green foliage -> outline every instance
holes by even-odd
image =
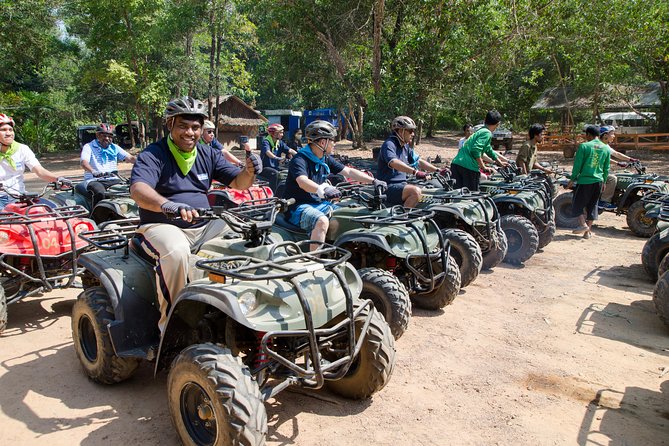
[[[571,111],[574,121],[590,120],[610,97],[611,85],[626,85],[657,81],[663,86],[660,128],[669,131],[669,3],[665,0],[610,0],[604,9],[585,0],[337,0],[80,0],[73,2],[38,0],[0,0],[0,38],[4,43],[0,58],[0,112],[12,113],[19,122],[19,137],[39,151],[73,147],[77,124],[104,121],[118,123],[130,118],[155,123],[169,98],[189,94],[205,100],[208,94],[235,94],[260,109],[333,107],[363,118],[364,138],[383,137],[393,116],[407,113],[430,128],[459,128],[464,122],[481,122],[486,111],[496,107],[515,128],[520,130],[539,117],[529,109],[544,89],[557,86],[571,87],[573,95],[591,95],[597,99],[593,110]]]

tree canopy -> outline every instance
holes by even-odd
[[[412,115],[425,127],[426,133],[480,121],[488,109],[497,108],[508,121],[521,127],[546,117],[530,114],[530,107],[546,87],[557,87],[594,98],[593,108],[579,117],[567,109],[571,121],[595,120],[612,85],[635,85],[659,81],[661,92],[657,130],[669,132],[669,3],[664,0],[609,0],[604,7],[582,0],[195,0],[0,0],[0,37],[4,43],[0,58],[4,68],[0,77],[0,111],[17,117],[19,138],[39,151],[74,147],[75,127],[82,123],[142,121],[149,130],[142,142],[160,136],[162,108],[170,98],[188,94],[204,100],[233,93],[259,109],[334,107],[346,116],[356,145],[386,132],[389,119],[398,114]]]

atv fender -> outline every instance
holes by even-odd
[[[618,209],[626,209],[632,204],[631,199],[632,196],[641,196],[650,191],[661,191],[661,188],[657,185],[652,183],[648,184],[644,183],[630,185],[625,191],[619,202]]]
[[[465,213],[462,207],[450,205],[443,205],[439,204],[430,206],[429,209],[435,212],[435,217],[438,221],[440,214],[446,214],[454,216],[458,220],[464,222],[467,226],[472,226],[479,222],[471,217],[471,213]]]
[[[383,234],[367,233],[362,234],[360,233],[345,233],[336,239],[333,244],[338,247],[346,245],[348,243],[352,243],[365,244],[377,247],[390,255],[395,255]]]
[[[153,266],[130,251],[128,256],[118,253],[111,253],[107,251],[97,251],[81,255],[77,262],[99,280],[108,293],[115,317],[114,321],[107,326],[115,353],[120,357],[133,357],[145,359],[152,359],[152,347],[158,346],[160,335],[157,324],[160,316],[156,300],[156,278]]]

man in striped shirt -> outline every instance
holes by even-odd
[[[130,154],[120,147],[112,142],[113,134],[110,124],[102,123],[96,128],[96,139],[85,145],[82,149],[80,159],[80,163],[84,170],[84,180],[76,186],[77,191],[82,195],[91,197],[91,211],[97,203],[105,197],[106,188],[118,181],[99,179],[109,173],[117,173],[118,169],[118,161],[124,161],[134,164],[136,160],[135,156]]]

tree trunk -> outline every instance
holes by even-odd
[[[660,106],[658,116],[657,115],[658,132],[663,133],[669,133],[669,81],[659,81],[660,87]]]
[[[215,127],[214,134],[216,138],[218,138],[219,122],[221,113],[220,108],[220,56],[222,43],[223,39],[222,30],[217,26],[218,30],[216,42],[216,50],[215,73],[215,84],[216,106],[216,114],[214,123]]]
[[[372,73],[374,92],[379,93],[381,86],[380,82],[381,80],[381,40],[382,26],[384,18],[385,0],[377,0],[374,7],[373,42],[374,40],[373,49],[373,60]]]
[[[415,145],[419,145],[421,142],[422,136],[423,120],[418,118],[417,123],[417,127],[416,132],[414,136],[414,141]]]
[[[128,129],[130,138],[130,142],[131,148],[135,147],[134,133],[133,131],[131,115],[128,109],[125,110],[125,111],[127,126],[128,124]]]
[[[209,74],[207,95],[208,111],[208,116],[211,120],[213,113],[213,104],[211,100],[213,93],[215,74],[215,60],[217,36],[216,15],[216,0],[211,0],[211,8],[209,16],[209,26],[211,34],[211,42],[209,58]]]
[[[426,135],[427,138],[431,138],[434,136],[434,132],[435,118],[434,113],[433,113],[429,115],[427,128]]]
[[[557,70],[565,101],[567,112],[567,117],[568,125],[573,125],[573,121],[574,122],[570,104],[567,94],[566,86],[564,80],[560,67],[559,63],[555,55],[553,53],[551,56]]]

